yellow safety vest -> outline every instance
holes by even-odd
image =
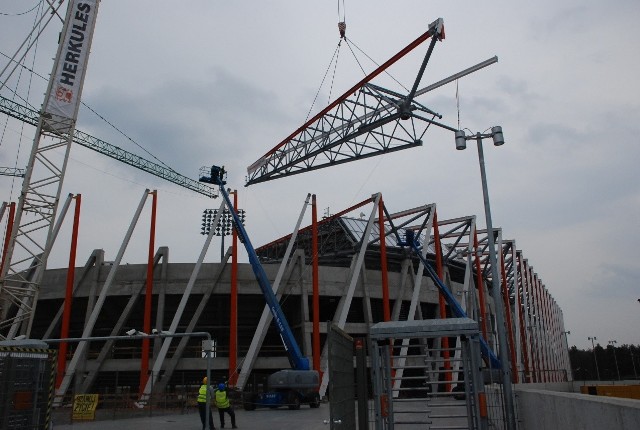
[[[229,399],[228,399],[226,391],[222,390],[216,390],[215,393],[215,398],[216,406],[219,408],[228,408],[230,405]]]
[[[199,388],[199,392],[197,400],[198,403],[206,403],[207,389],[207,385],[204,385],[204,384]]]

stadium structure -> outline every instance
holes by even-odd
[[[150,395],[177,391],[199,384],[204,371],[240,390],[263,385],[267,374],[289,367],[292,358],[278,320],[274,330],[269,311],[280,307],[301,350],[321,377],[319,396],[325,396],[329,384],[328,333],[333,325],[353,338],[367,338],[375,323],[469,317],[480,333],[486,367],[501,368],[506,411],[513,410],[510,382],[561,382],[571,378],[562,311],[513,239],[504,238],[501,228],[493,228],[487,215],[487,229],[478,229],[475,214],[447,220],[438,219],[435,203],[399,209],[386,208],[381,193],[318,222],[314,196],[309,195],[304,209],[312,199],[312,225],[301,227],[302,214],[292,234],[258,247],[255,253],[248,250],[250,265],[238,262],[238,224],[220,224],[225,202],[215,215],[205,211],[206,238],[199,260],[193,263],[170,263],[168,247],[155,248],[152,234],[147,263],[122,265],[122,256],[144,205],[152,197],[152,227],[155,223],[157,192],[146,190],[116,258],[107,262],[103,250],[94,250],[81,267],[47,269],[47,261],[64,217],[75,199],[76,209],[71,249],[76,252],[80,195],[60,196],[71,144],[81,145],[202,195],[217,198],[217,189],[183,176],[167,166],[152,162],[75,128],[100,0],[69,1],[65,19],[61,17],[63,2],[42,2],[40,23],[56,15],[64,22],[43,105],[37,108],[27,102],[0,94],[0,112],[9,120],[35,126],[35,137],[26,169],[0,168],[0,174],[24,178],[18,202],[2,203],[0,218],[6,220],[6,236],[0,266],[0,339],[9,341],[42,340],[56,350],[55,389],[57,400],[79,393],[134,393],[144,407]],[[464,149],[466,140],[477,140],[480,155],[482,138],[491,137],[496,145],[504,143],[501,127],[491,127],[491,133],[466,137],[464,132],[440,122],[441,115],[415,98],[496,62],[496,56],[427,87],[418,88],[435,46],[445,38],[443,19],[436,19],[424,33],[336,99],[248,167],[246,186],[419,146],[430,126],[455,132],[456,148]],[[448,375],[442,386],[447,393],[462,372],[457,357],[448,354],[467,340],[442,336],[422,343],[425,354],[419,384],[437,386],[443,371]],[[393,90],[374,84],[375,77],[427,40],[428,48],[411,89]],[[232,245],[218,264],[203,261],[217,227],[220,235],[233,234]],[[0,74],[2,89],[15,84],[15,68],[33,71],[15,58],[24,59],[32,44],[24,43]],[[278,302],[266,307],[264,284],[256,273],[256,265],[263,267]],[[12,357],[14,345],[0,345],[0,358]],[[25,372],[12,380],[26,386],[33,382]],[[466,377],[465,386],[481,387]],[[344,21],[340,27],[341,38],[346,41]],[[227,201],[226,210],[236,208]],[[492,352],[500,350],[500,361]]]
[[[486,230],[477,230],[475,216],[437,221],[435,203],[384,215],[381,222],[376,204],[385,205],[375,196],[351,208],[317,222],[315,229],[309,226],[258,248],[257,253],[272,283],[278,278],[280,303],[304,353],[326,372],[326,322],[339,322],[352,337],[366,337],[371,324],[387,320],[429,319],[451,316],[448,306],[440,301],[438,289],[415,257],[398,243],[394,230],[421,229],[430,242],[425,254],[467,313],[479,322],[483,333],[492,349],[496,347],[496,326]],[[91,336],[115,336],[144,328],[144,314],[150,309],[153,333],[174,328],[175,332],[210,332],[214,346],[213,373],[217,379],[226,380],[240,389],[263,383],[266,375],[288,366],[287,355],[276,330],[260,318],[266,305],[249,264],[232,265],[232,246],[221,263],[170,263],[168,248],[160,247],[154,255],[152,284],[147,283],[148,264],[117,265],[105,259],[103,250],[94,250],[83,267],[76,267],[69,337],[82,337],[101,293],[105,294]],[[493,230],[498,247],[501,283],[508,301],[508,320],[514,381],[560,381],[570,378],[568,352],[565,342],[562,312],[513,240],[504,240],[500,229]],[[161,365],[156,364],[162,340],[154,339],[146,358],[138,340],[91,342],[73,372],[72,392],[137,392],[150,363],[161,370],[153,386],[152,392],[179,391],[183,385],[196,385],[206,368],[201,338],[175,340]],[[45,271],[33,325],[32,338],[59,338],[68,270],[58,269]],[[372,205],[371,218],[351,214]],[[434,353],[432,366],[435,371],[443,365],[443,358]],[[68,367],[77,349],[71,343],[66,356]],[[152,291],[151,306],[145,311],[145,292]],[[319,330],[319,348],[314,348],[314,330]],[[314,309],[314,284],[317,284],[318,304]],[[381,247],[381,225],[384,233]]]

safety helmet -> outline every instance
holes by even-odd
[[[218,389],[220,390],[224,390],[225,388],[225,384],[221,383],[218,384]]]
[[[203,384],[207,384],[208,380],[206,376],[205,376],[202,381]]]

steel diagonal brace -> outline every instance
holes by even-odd
[[[422,256],[421,247],[416,239],[412,230],[406,230],[406,240],[398,243],[401,245],[408,246],[421,261],[424,265],[425,269],[438,288],[440,292],[444,297],[452,312],[457,318],[466,318],[468,317],[458,302],[450,291],[436,273],[428,261]],[[484,357],[488,359],[491,368],[501,369],[501,362],[489,347],[485,340],[479,336],[481,351]]]

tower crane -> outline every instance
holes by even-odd
[[[148,161],[89,135],[76,130],[76,122],[100,0],[69,0],[65,19],[44,101],[40,111],[33,110],[4,98],[0,99],[0,111],[34,125],[36,130],[19,197],[14,223],[0,275],[0,339],[11,339],[19,335],[30,336],[39,291],[39,286],[53,241],[53,228],[72,142],[76,142],[123,162],[208,196],[216,197],[215,190],[188,179],[172,170]]]

